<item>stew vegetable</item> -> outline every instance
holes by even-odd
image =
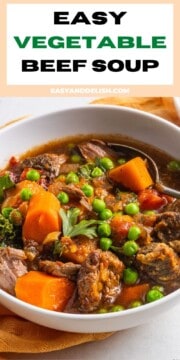
[[[91,136],[67,139],[42,147],[24,155],[19,160],[12,156],[6,169],[0,170],[0,288],[28,303],[50,310],[74,313],[99,313],[123,311],[160,299],[180,287],[180,200],[166,195],[155,190],[151,172],[146,161],[139,157],[129,158],[125,154],[119,154],[106,146],[106,137],[92,140]],[[135,144],[154,157],[164,182],[173,184],[177,188],[179,184],[179,162],[158,150],[140,143]],[[126,143],[131,140],[120,138],[117,141]]]

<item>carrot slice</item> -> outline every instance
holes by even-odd
[[[145,283],[146,284],[142,284],[131,286],[124,286],[118,298],[118,304],[120,304],[124,306],[124,307],[128,307],[131,303],[137,300],[143,300],[144,297],[149,289],[149,284]]]
[[[118,166],[114,168],[109,171],[109,177],[113,180],[123,185],[133,191],[140,191],[145,189],[154,183],[148,171],[145,163],[143,159],[139,157],[136,157],[122,165]]]
[[[31,271],[26,274],[18,278],[16,282],[15,291],[17,298],[28,303],[45,309],[57,311],[63,311],[68,301],[73,294],[75,288],[75,284],[67,278],[60,277],[60,278],[56,277],[37,271]]]
[[[26,240],[34,240],[41,244],[49,232],[60,231],[61,224],[61,220],[59,214],[60,204],[57,198],[52,193],[43,190],[37,194],[33,195],[30,201],[27,213],[23,227],[23,238],[26,242]]]

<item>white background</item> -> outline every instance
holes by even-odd
[[[173,83],[173,4],[96,4],[95,10],[92,4],[53,4],[9,4],[7,7],[7,81],[8,85],[33,85],[37,84],[46,85],[133,85],[164,85]],[[96,36],[98,40],[94,49],[86,49],[84,45],[82,49],[32,49],[32,45],[22,49],[18,47],[13,37],[18,35],[22,41],[27,36],[45,36],[49,37],[54,35],[63,37],[70,36]],[[78,72],[21,72],[21,59],[32,59],[36,60],[45,59],[87,59],[87,63],[86,68],[80,68]],[[69,11],[69,16],[68,20],[71,21],[79,10],[84,12],[90,21],[93,11],[103,11],[105,12],[114,11],[118,14],[122,11],[128,11],[121,19],[122,25],[114,25],[113,17],[109,14],[108,21],[105,25],[97,25],[93,24],[89,25],[80,24],[72,25],[54,25],[54,20],[53,15],[54,11]],[[97,43],[105,36],[109,36],[116,43],[117,36],[143,36],[143,44],[150,44],[152,36],[166,36],[167,49],[114,49],[107,47],[100,49],[96,49]],[[108,70],[101,72],[93,72],[91,64],[94,59],[102,59],[108,61],[115,59],[121,60],[132,59],[133,63],[137,59],[145,59],[158,60],[160,65],[155,69],[151,69],[147,72],[129,72],[125,70],[118,72],[112,72]]]
[[[13,360],[180,360],[180,304],[167,312],[152,319],[150,323],[131,329],[118,332],[109,338],[98,342],[88,343],[61,351],[56,351],[51,353],[39,354],[6,354],[5,358]],[[52,111],[59,109],[72,107],[87,104],[93,99],[87,98],[0,98],[0,125],[8,121],[27,114],[35,115]]]

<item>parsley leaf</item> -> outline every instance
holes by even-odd
[[[91,239],[97,237],[96,229],[96,225],[102,222],[94,219],[86,220],[81,220],[78,224],[77,222],[80,211],[78,208],[71,208],[73,209],[69,209],[66,213],[64,209],[60,209],[60,215],[62,219],[63,235],[66,236],[71,237],[75,237],[79,235],[84,235]]]

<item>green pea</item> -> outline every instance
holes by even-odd
[[[32,191],[28,188],[23,188],[20,193],[20,196],[23,201],[29,201],[32,196]]]
[[[111,234],[111,228],[109,224],[107,223],[103,223],[99,225],[97,231],[98,231],[98,235],[102,237],[109,237]]]
[[[66,178],[67,177],[63,174],[60,174],[57,179],[57,180],[61,182],[65,182]]]
[[[108,312],[108,310],[104,308],[102,308],[98,310],[98,312],[99,314],[103,314]]]
[[[112,169],[113,167],[114,169],[114,164],[112,160],[111,159],[107,157],[104,157],[100,159],[100,165],[103,169],[108,170]]]
[[[66,177],[66,184],[75,183],[79,183],[79,179],[78,175],[74,172],[73,173],[72,171],[68,173]]]
[[[154,285],[151,289],[160,291],[160,292],[164,293],[164,287],[160,285]]]
[[[22,225],[22,215],[20,211],[16,209],[13,209],[10,214],[9,217],[10,221],[15,225],[18,226]]]
[[[101,238],[100,239],[100,248],[105,251],[106,251],[110,248],[112,244],[112,240],[109,238],[103,237]]]
[[[121,305],[115,305],[111,307],[110,311],[113,312],[117,312],[125,310],[123,309],[125,308]]]
[[[61,191],[63,192],[61,192],[57,195],[57,199],[62,203],[60,204],[64,204],[63,205],[68,203],[69,201],[69,195],[65,192]]]
[[[80,163],[82,159],[80,155],[76,154],[73,154],[70,159],[72,163]]]
[[[142,301],[140,300],[135,300],[137,301],[133,301],[130,305],[130,308],[135,308],[140,306],[143,305]]]
[[[101,220],[107,220],[111,218],[113,214],[111,210],[106,208],[104,209],[100,212],[99,216]]]
[[[84,184],[81,189],[82,189],[83,193],[88,197],[91,197],[94,193],[94,189],[91,185],[87,184]]]
[[[74,149],[75,145],[76,144],[71,143],[70,142],[67,146],[69,150],[70,150]]]
[[[147,210],[142,213],[145,215],[146,215],[150,216],[156,214],[156,211],[154,210]]]
[[[139,207],[137,203],[132,203],[134,202],[127,204],[124,209],[125,213],[129,215],[137,215],[135,214],[139,213]]]
[[[91,175],[93,177],[99,177],[103,175],[103,172],[101,168],[97,167],[96,167],[92,170]]]
[[[132,256],[136,254],[139,249],[139,248],[138,244],[134,241],[132,240],[128,240],[130,241],[126,241],[123,246],[122,249],[123,247],[123,251],[124,255],[128,256]]]
[[[135,225],[134,225],[130,227],[128,233],[128,239],[130,240],[134,240],[134,241],[138,239],[140,234],[141,234],[141,231],[139,227]]]
[[[148,291],[146,295],[146,300],[148,303],[151,302],[161,299],[164,296],[162,292],[157,289],[152,289]]]
[[[138,275],[139,276],[137,271],[132,269],[133,268],[126,268],[123,272],[123,279],[124,283],[128,285],[132,285],[136,283],[138,279]]]
[[[11,212],[12,212],[13,208],[11,207],[4,207],[1,211],[2,215],[6,218],[8,219]]]
[[[92,203],[92,207],[95,212],[99,213],[103,210],[105,209],[106,205],[104,201],[100,199],[96,198],[95,198]]]
[[[126,159],[122,158],[118,159],[117,163],[120,165],[122,165],[126,163]]]
[[[37,170],[33,169],[32,169],[28,171],[27,171],[26,175],[26,179],[30,180],[31,181],[38,181],[40,178],[40,174]]]
[[[169,162],[167,166],[168,170],[173,171],[180,171],[180,161],[176,160],[173,160]]]

